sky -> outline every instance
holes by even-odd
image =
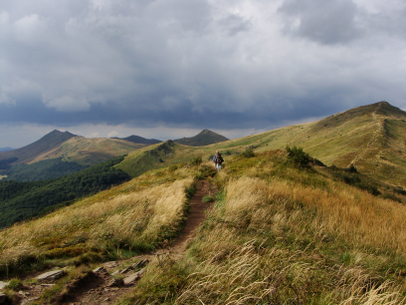
[[[0,6],[0,146],[17,148],[30,144],[55,129],[89,137],[126,137],[133,134],[163,140],[192,136],[204,129],[210,129],[231,139],[294,124],[314,121],[338,112],[384,100],[401,109],[406,110],[406,1],[400,0],[96,0],[2,0]]]

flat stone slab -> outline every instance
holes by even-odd
[[[125,286],[126,285],[130,285],[139,280],[144,272],[145,270],[145,268],[137,272],[130,275],[123,280]]]
[[[36,279],[41,280],[55,280],[63,276],[64,272],[63,270],[53,270],[55,271],[50,271],[42,274],[36,277]]]
[[[106,269],[103,267],[99,267],[95,269],[92,271],[95,273],[107,273]]]
[[[2,304],[6,302],[6,298],[7,299],[5,294],[0,293],[0,304]]]
[[[132,266],[135,270],[135,268],[140,268],[145,267],[145,265],[149,263],[149,260],[147,259],[143,259],[145,260],[141,260],[133,264]]]
[[[118,266],[118,262],[116,261],[109,261],[111,262],[107,262],[103,264],[106,268],[113,268]]]
[[[8,284],[7,282],[0,281],[0,290],[4,289]]]

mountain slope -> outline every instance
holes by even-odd
[[[404,172],[406,165],[406,113],[386,102],[380,102],[373,104],[355,108],[326,118],[316,122],[290,126],[238,139],[231,140],[217,145],[220,150],[239,150],[243,147],[252,147],[257,151],[266,151],[270,149],[279,149],[284,150],[287,145],[301,147],[312,156],[320,160],[325,164],[331,166],[348,167],[352,164],[358,168],[361,172],[384,179],[393,184],[406,186],[406,179]]]
[[[38,156],[50,150],[54,149],[70,139],[78,136],[72,134],[68,132],[61,132],[57,130],[54,130],[37,141],[31,144],[21,148],[9,151],[4,152],[0,152],[0,162],[5,165],[10,165],[30,162]]]
[[[139,144],[117,139],[101,138],[86,138],[79,136],[75,136],[68,132],[62,132],[55,130],[34,143],[20,149],[0,153],[0,178],[6,178],[18,181],[37,181],[61,177],[79,170],[116,157],[121,156],[145,146],[147,144]]]
[[[209,130],[205,129],[198,134],[193,137],[174,140],[174,142],[184,145],[193,146],[203,146],[226,141],[229,140],[225,137]]]
[[[403,237],[406,230],[406,207],[396,202],[379,198],[334,178],[330,169],[319,167],[300,169],[293,164],[285,152],[269,150],[248,158],[238,154],[229,159],[227,167],[213,178],[207,177],[214,171],[207,165],[170,167],[151,171],[128,182],[72,204],[42,218],[16,225],[0,232],[0,276],[14,277],[30,269],[47,271],[55,267],[65,267],[66,276],[58,280],[41,295],[38,304],[57,304],[70,291],[84,294],[95,290],[93,285],[79,287],[73,283],[96,282],[100,279],[93,271],[104,262],[121,261],[121,266],[129,266],[146,258],[141,254],[148,254],[149,262],[136,286],[114,287],[114,291],[125,289],[128,294],[120,300],[120,304],[380,304],[404,305],[406,291],[404,280],[406,241]],[[185,256],[178,257],[166,249],[180,232],[187,216],[188,205],[187,200],[193,194],[194,176],[196,180],[203,177],[218,185],[216,200],[205,221],[188,241]],[[30,287],[41,284],[28,278],[22,283]],[[106,268],[112,274],[123,274],[123,269]],[[174,142],[175,150],[185,148]],[[105,297],[94,302],[109,302]],[[167,154],[171,149],[161,147]]]
[[[106,160],[119,156],[121,156],[145,146],[144,144],[138,144],[122,140],[106,138],[93,138],[75,137],[63,143],[59,146],[42,154],[37,156],[32,162],[56,158],[63,158],[64,161],[71,162],[75,162],[81,165],[93,165]]]
[[[406,178],[405,174],[406,164],[406,113],[386,102],[381,102],[356,108],[326,118],[316,122],[290,126],[242,138],[216,143],[214,149],[212,145],[206,146],[183,146],[175,141],[175,145],[170,153],[152,158],[153,151],[158,146],[152,146],[130,154],[124,160],[119,167],[134,177],[142,173],[149,168],[156,168],[168,166],[172,164],[189,162],[198,156],[207,161],[214,154],[214,150],[220,150],[227,161],[251,147],[256,152],[263,152],[276,149],[285,150],[286,146],[294,146],[301,147],[313,157],[318,159],[328,166],[334,165],[343,168],[347,168],[353,165],[362,173],[386,181],[392,185],[406,187]],[[148,157],[148,162],[141,161]]]

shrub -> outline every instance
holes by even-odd
[[[352,163],[349,168],[347,170],[348,172],[353,173],[358,173],[357,169],[356,168]]]
[[[404,195],[406,195],[406,190],[405,190],[400,186],[396,188],[395,187],[394,191],[399,194]]]
[[[21,280],[14,278],[15,279],[11,279],[7,286],[7,288],[8,288],[14,291],[18,291],[22,289],[24,286],[22,282],[21,281]]]
[[[248,147],[243,153],[242,151],[242,156],[246,158],[250,158],[255,156],[255,154],[252,147]]]
[[[308,154],[304,152],[302,148],[299,148],[295,147],[291,148],[287,145],[286,150],[288,154],[288,159],[296,166],[300,168],[304,168],[309,167],[310,158]]]
[[[171,173],[175,171],[179,168],[179,166],[175,164],[176,165],[171,165],[169,168],[169,172],[171,172]]]
[[[384,194],[383,193],[382,198],[387,199],[401,203],[403,201],[395,196],[396,195],[390,194]]]
[[[191,160],[190,164],[193,166],[197,166],[201,164],[202,162],[202,157],[200,156],[198,157],[197,157]]]

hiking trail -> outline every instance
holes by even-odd
[[[210,209],[215,202],[203,203],[203,196],[209,195],[215,198],[216,192],[216,186],[207,179],[198,181],[196,187],[196,192],[192,197],[189,204],[190,207],[186,224],[181,234],[170,244],[152,253],[135,256],[126,260],[103,263],[96,269],[86,274],[81,278],[69,284],[66,292],[61,296],[55,300],[54,304],[85,305],[107,305],[112,304],[119,298],[135,289],[138,281],[142,276],[146,265],[152,260],[169,255],[175,259],[182,259],[186,251],[187,245],[190,239],[195,235],[195,231],[204,221],[206,217],[206,210]],[[27,287],[19,292],[20,300],[18,304],[25,305],[36,302],[45,288],[53,286],[52,280],[51,280]],[[124,277],[123,279],[114,276],[118,274]]]
[[[382,107],[382,103],[379,103],[376,108],[372,115],[373,120],[375,121],[376,129],[373,131],[372,136],[366,147],[361,150],[353,159],[350,163],[349,166],[352,164],[355,166],[358,161],[363,159],[369,152],[376,149],[376,148],[373,147],[374,143],[378,141],[379,135],[380,137],[384,131],[385,133],[385,126],[384,121],[377,116],[377,111]]]

